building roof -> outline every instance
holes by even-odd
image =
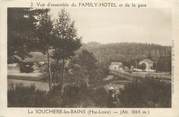
[[[153,64],[153,61],[149,59],[145,59],[141,61],[138,63],[140,64],[144,63]]]
[[[122,62],[111,62],[111,65],[122,65]]]

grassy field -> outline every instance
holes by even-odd
[[[12,87],[12,86],[15,87],[18,85],[22,85],[23,87],[27,87],[36,86],[34,87],[38,90],[45,91],[49,91],[48,83],[47,82],[35,81],[26,80],[8,79],[8,89]]]

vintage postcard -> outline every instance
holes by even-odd
[[[179,81],[177,78],[179,74],[177,56],[178,50],[177,31],[179,24],[177,18],[177,1],[147,0],[91,0],[57,1],[53,0],[49,1],[39,1],[33,0],[29,1],[3,0],[1,2],[0,22],[1,26],[0,35],[0,83],[0,117],[10,117],[15,116],[24,117],[77,116],[136,117],[154,117],[158,116],[165,117],[179,117]]]

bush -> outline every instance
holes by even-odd
[[[18,85],[15,87],[11,87],[8,91],[8,107],[56,107],[60,106],[61,102],[62,99],[57,95],[51,95],[50,92],[48,93],[44,91],[37,90],[36,91],[35,86],[27,87],[22,86],[24,85]]]
[[[141,81],[136,81],[132,83],[127,85],[123,91],[121,92],[120,99],[121,102],[123,107],[171,107],[171,85],[170,83],[162,82],[158,80],[147,78],[148,79],[144,79]]]
[[[108,94],[104,88],[102,87],[100,88],[98,88],[94,90],[92,90],[89,92],[91,97],[92,97],[92,99],[94,102],[96,107],[107,107],[108,105]]]
[[[32,68],[33,64],[32,62],[21,62],[20,65],[20,71],[24,73],[28,73],[33,72],[33,66]]]

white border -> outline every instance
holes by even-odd
[[[138,114],[126,114],[122,115],[116,114],[106,114],[108,115],[102,114],[98,115],[98,114],[91,115],[85,114],[28,114],[28,110],[32,110],[43,109],[45,108],[7,108],[7,56],[7,7],[29,7],[30,5],[30,1],[26,2],[22,0],[16,1],[11,0],[7,1],[3,0],[0,5],[0,29],[1,27],[0,34],[0,84],[0,117],[13,117],[11,116],[24,117],[28,116],[30,117],[34,116],[36,117],[40,116],[44,117],[55,116],[59,116],[63,117],[68,116],[106,116],[106,117],[110,116],[133,117],[154,117],[158,116],[165,117],[179,117],[179,110],[178,112],[179,106],[179,79],[177,78],[179,75],[178,68],[179,70],[178,54],[179,56],[179,45],[178,47],[179,41],[179,8],[176,7],[179,6],[179,2],[172,0],[165,1],[163,0],[146,0],[144,1],[147,2],[148,7],[146,8],[171,8],[172,10],[172,39],[174,43],[174,55],[173,57],[174,61],[172,61],[174,66],[174,76],[173,80],[174,84],[173,87],[172,104],[172,108],[121,108],[117,109],[99,108],[92,108],[93,110],[97,109],[104,110],[111,110],[111,112],[113,112],[117,110],[126,110],[130,112],[132,111],[130,110],[143,110],[150,111],[150,115]],[[86,111],[90,110],[90,108],[80,108],[81,110],[86,109]],[[104,1],[104,0],[92,0],[96,2],[100,1]],[[124,0],[113,0],[118,2],[121,1],[123,2]],[[127,1],[135,1],[133,0],[125,0],[125,3]],[[58,1],[52,0],[50,1],[53,2],[57,2]],[[143,1],[145,0],[143,0],[137,0],[137,2]],[[69,1],[63,0],[66,2],[73,2],[68,0]],[[78,0],[74,0],[74,2],[80,1]],[[44,1],[47,2],[51,0],[49,0]],[[56,109],[61,109],[59,108],[53,108]],[[32,0],[33,2],[37,0],[33,0]],[[105,1],[109,1],[110,0],[106,0]],[[63,1],[61,0],[58,2]]]

